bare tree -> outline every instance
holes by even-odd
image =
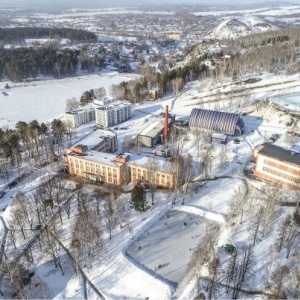
[[[267,285],[267,286],[271,288],[272,298],[273,299],[284,299],[286,296],[286,294],[283,287],[285,278],[289,273],[289,269],[286,265],[282,265],[284,266],[281,266],[271,274],[269,281]]]
[[[251,272],[253,264],[253,260],[252,256],[253,256],[252,246],[248,246],[243,249],[243,250],[238,252],[237,261],[238,263],[235,264],[235,268],[233,272],[232,281],[232,298],[234,299],[238,299],[239,294],[242,288],[246,283],[245,284],[245,279],[247,279],[247,277],[251,275]]]
[[[125,135],[122,142],[122,151],[123,153],[127,152],[131,151],[130,150],[133,146],[133,142],[130,136],[129,135]]]
[[[116,211],[115,207],[116,203],[115,202],[116,196],[113,190],[111,190],[110,195],[110,196],[105,199],[105,204],[103,216],[106,227],[109,233],[109,239],[113,238],[112,237],[112,231],[116,225],[117,220],[116,215]]]
[[[173,160],[172,169],[174,176],[174,187],[173,198],[172,203],[175,204],[176,200],[176,194],[179,193],[180,190],[183,182],[184,164],[184,160],[182,155],[178,154],[173,157]]]
[[[253,236],[253,246],[255,246],[259,231],[261,229],[263,220],[264,213],[264,209],[261,207],[260,207],[257,212],[252,221],[253,221],[253,228],[252,232]]]
[[[208,266],[210,278],[208,282],[207,290],[208,294],[208,299],[214,299],[218,290],[219,284],[220,261],[218,257],[216,256],[214,256],[210,262],[209,261]]]
[[[103,87],[99,87],[101,88],[96,88],[94,91],[95,95],[97,98],[106,97],[107,95],[106,89]]]
[[[51,256],[55,267],[60,269],[62,275],[64,275],[64,271],[63,264],[61,258],[61,247],[57,240],[54,236],[55,235],[54,228],[48,228],[47,233],[45,240],[46,246],[45,251],[46,249],[47,254]]]
[[[77,217],[75,225],[71,244],[75,259],[78,265],[88,266],[91,267],[92,265],[92,254],[96,251],[97,247],[101,247],[102,243],[102,233],[100,229],[100,224],[97,213],[94,209],[89,209],[88,211],[84,211]]]
[[[288,276],[289,282],[291,286],[290,289],[289,288],[291,294],[289,296],[294,299],[298,299],[300,295],[300,268],[298,264],[297,264],[289,274]]]
[[[236,190],[235,188],[230,204],[229,219],[231,220],[235,220],[239,219],[239,223],[242,225],[245,208],[247,204],[246,190],[245,187],[239,186]]]
[[[286,258],[289,258],[289,256],[294,245],[298,246],[298,245],[300,241],[300,233],[296,227],[294,225],[289,231],[289,232],[285,240],[285,244],[287,251]]]
[[[184,194],[187,194],[188,190],[189,183],[192,178],[194,174],[194,171],[192,162],[193,162],[191,154],[189,154],[184,157],[184,167],[183,184],[183,190]]]
[[[147,179],[146,177],[147,184],[149,188],[149,192],[151,196],[151,202],[153,206],[154,204],[154,199],[156,191],[156,172],[158,169],[158,163],[156,159],[152,158],[148,158],[145,166],[147,167]]]
[[[79,101],[77,100],[75,99],[77,98],[72,97],[74,98],[68,99],[67,98],[66,105],[66,111],[72,111],[77,109],[80,105]]]
[[[226,146],[222,145],[221,149],[219,153],[219,162],[221,170],[223,170],[227,162],[228,156],[227,150]]]
[[[286,237],[291,228],[292,224],[292,220],[290,215],[288,215],[284,220],[283,224],[282,225],[279,230],[278,234],[278,238],[277,245],[278,252],[280,252],[283,246],[286,239]]]

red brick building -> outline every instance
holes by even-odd
[[[300,189],[300,154],[274,145],[266,143],[255,148],[254,151],[254,159],[256,163],[254,175],[255,176],[264,180],[292,189]]]

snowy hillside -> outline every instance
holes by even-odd
[[[249,16],[243,17],[231,17],[221,22],[212,32],[211,36],[219,39],[226,38],[235,38],[241,36],[245,36],[251,34],[263,32],[273,29],[272,25],[265,22],[261,19],[257,17]]]

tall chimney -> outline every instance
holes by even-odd
[[[164,137],[166,141],[168,137],[169,124],[168,115],[168,105],[166,105],[165,114],[164,129]]]

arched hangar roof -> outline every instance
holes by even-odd
[[[236,129],[238,127],[242,133],[244,125],[242,120],[238,114],[224,112],[208,110],[194,108],[190,115],[189,122],[189,126],[194,128],[205,129],[213,131],[220,132],[231,135],[235,135]]]

